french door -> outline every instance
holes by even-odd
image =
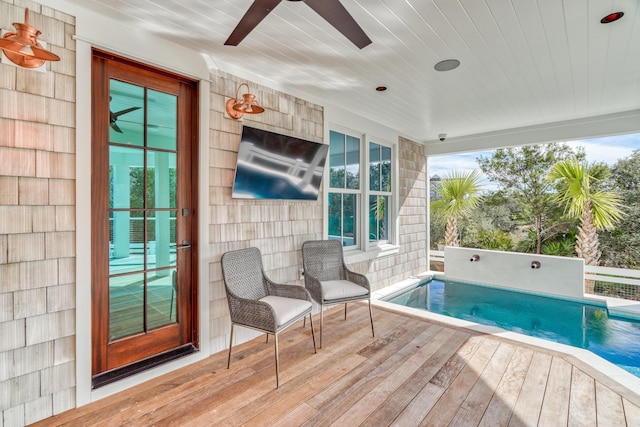
[[[117,378],[159,363],[197,345],[196,245],[197,165],[197,83],[181,77],[96,50],[92,60],[92,348],[92,371],[95,386],[105,383],[105,378]]]

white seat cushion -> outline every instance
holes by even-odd
[[[277,326],[281,326],[296,318],[306,311],[310,309],[312,305],[309,301],[291,298],[282,297],[269,295],[258,300],[269,304],[274,309]]]
[[[352,282],[345,280],[331,280],[327,281],[322,281],[321,285],[323,289],[323,296],[325,301],[362,296],[366,296],[368,293],[367,289]]]

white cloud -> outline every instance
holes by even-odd
[[[594,139],[566,142],[571,146],[582,146],[585,150],[588,162],[603,162],[611,166],[618,160],[630,156],[635,149],[640,149],[640,134],[633,134],[635,135],[616,136]]]

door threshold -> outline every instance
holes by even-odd
[[[122,367],[98,374],[92,377],[92,389],[96,389],[153,368],[169,362],[195,353],[199,351],[193,344],[187,344],[176,348]]]

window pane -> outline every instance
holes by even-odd
[[[138,86],[112,79],[110,81],[110,121],[109,138],[110,142],[129,144],[140,146],[144,146],[144,87]]]
[[[176,96],[148,89],[148,95],[147,131],[147,146],[154,148],[159,148],[169,150],[176,150],[177,131],[177,98]]]
[[[369,241],[374,242],[378,240],[377,229],[377,196],[369,196]]]
[[[352,194],[343,194],[343,246],[352,246],[357,244],[357,214],[356,195]]]
[[[175,227],[176,211],[152,211],[148,213],[147,226],[147,269],[161,268],[176,265],[176,244]]]
[[[381,184],[380,179],[381,173],[380,169],[381,165],[380,160],[380,145],[373,143],[369,143],[369,164],[370,186],[370,190],[380,191],[380,186]]]
[[[152,272],[148,274],[147,297],[148,304],[147,308],[148,330],[155,329],[175,322],[177,317],[176,314],[176,307],[177,271],[174,269]]]
[[[132,274],[109,279],[109,337],[111,341],[135,334],[144,332],[144,274]]]
[[[382,146],[381,149],[381,186],[380,190],[390,192],[391,190],[391,148]]]
[[[360,159],[360,139],[350,136],[346,136],[346,188],[353,189],[359,189]]]
[[[142,149],[121,147],[117,146],[109,146],[109,153],[110,177],[110,190],[110,208],[143,208],[144,201],[143,197],[144,191],[144,153]]]
[[[344,135],[336,132],[331,131],[330,134],[330,187],[337,188],[345,188],[345,156],[344,158],[345,148]]]
[[[379,196],[378,199],[378,240],[388,240],[389,222],[389,196]]]
[[[329,193],[328,202],[328,238],[334,240],[342,240],[342,194],[338,193]]]
[[[117,211],[112,213],[111,226],[111,239],[109,243],[110,247],[109,270],[110,275],[144,270],[144,213],[141,211]]]
[[[389,196],[370,196],[369,201],[370,205],[369,218],[369,239],[371,242],[388,240],[388,210]]]
[[[176,208],[176,153],[158,152],[148,151],[147,168],[148,168],[147,179],[147,208]]]

